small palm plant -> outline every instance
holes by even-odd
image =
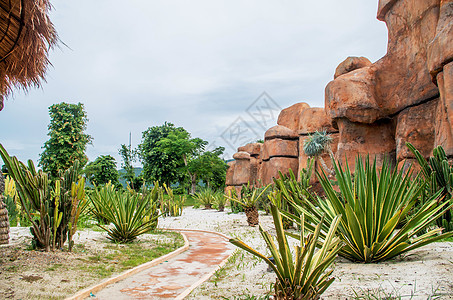
[[[258,210],[256,205],[259,200],[264,194],[271,185],[266,186],[258,189],[253,187],[248,189],[252,192],[248,193],[244,193],[240,199],[236,194],[227,195],[226,197],[231,201],[233,201],[243,206],[249,226],[255,226],[259,224],[259,217]]]
[[[325,131],[317,131],[310,135],[304,140],[304,144],[303,149],[305,154],[311,158],[315,158],[315,162],[319,161],[324,169],[331,175],[335,174],[333,169],[329,168],[322,157],[322,153],[323,154],[327,152],[331,157],[335,157],[331,149],[331,144],[333,140],[331,136]]]
[[[449,163],[448,158],[444,150],[440,145],[433,150],[433,157],[430,157],[428,162],[412,144],[408,143],[406,145],[415,156],[421,168],[421,173],[424,179],[428,181],[427,188],[429,195],[432,195],[441,190],[441,197],[438,199],[444,201],[453,201],[453,165]],[[436,220],[437,225],[444,228],[447,231],[453,231],[453,210],[447,210],[441,217]]]
[[[355,172],[352,176],[347,165],[345,170],[333,160],[340,193],[336,192],[325,172],[317,175],[326,194],[326,199],[320,198],[308,200],[298,204],[293,201],[294,206],[298,212],[307,212],[306,220],[301,220],[296,216],[284,213],[298,224],[305,222],[305,227],[309,230],[313,230],[325,214],[326,224],[332,223],[335,217],[339,215],[343,216],[338,227],[338,235],[346,244],[339,253],[345,258],[366,263],[384,261],[433,242],[452,236],[453,232],[437,235],[443,230],[439,228],[423,233],[426,225],[436,219],[451,207],[446,203],[437,206],[437,200],[440,195],[440,191],[434,195],[411,216],[410,211],[417,203],[424,188],[424,183],[417,179],[411,180],[412,172],[391,170],[388,161],[384,161],[381,171],[376,168],[376,161],[371,164],[368,157],[363,164],[362,158],[358,157],[355,166]],[[398,230],[399,224],[405,224]]]
[[[242,249],[264,260],[273,270],[278,277],[274,286],[275,294],[275,299],[318,299],[321,294],[327,289],[334,280],[331,276],[332,270],[326,272],[327,268],[332,264],[343,244],[338,237],[335,237],[335,232],[339,224],[340,216],[334,218],[327,233],[321,242],[321,228],[324,220],[321,218],[321,223],[317,225],[313,233],[305,237],[303,221],[300,234],[300,244],[295,247],[295,256],[294,258],[289,246],[283,226],[281,215],[275,205],[271,205],[271,212],[273,217],[276,233],[277,247],[271,235],[260,226],[259,230],[274,260],[275,264],[265,255],[252,248],[238,239],[230,239],[230,242]],[[314,251],[320,243],[322,246],[318,251]]]

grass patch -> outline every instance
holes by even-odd
[[[176,232],[164,232],[160,231],[155,233],[162,237],[152,241],[144,241],[138,240],[128,244],[122,244],[108,243],[104,245],[104,250],[94,255],[88,256],[84,264],[79,265],[79,269],[95,275],[100,278],[110,277],[113,274],[122,272],[152,260],[169,253],[184,245],[184,241],[181,235]]]

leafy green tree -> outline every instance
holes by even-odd
[[[57,178],[59,170],[65,170],[72,166],[75,160],[79,160],[82,166],[86,164],[88,159],[85,153],[87,144],[91,142],[92,137],[84,132],[87,126],[88,119],[82,103],[74,104],[70,104],[63,102],[49,107],[50,121],[48,137],[50,137],[43,147],[44,151],[40,155],[39,165],[46,172],[50,174],[52,178]]]
[[[135,176],[134,168],[132,164],[136,159],[137,152],[129,146],[122,144],[119,150],[119,154],[122,158],[123,162],[122,162],[121,166],[125,171],[125,173],[121,175],[129,184],[131,188],[136,189],[135,184],[134,184],[136,180],[133,179],[137,176]]]
[[[191,161],[188,167],[192,175],[191,188],[194,191],[196,184],[199,180],[204,180],[202,181],[215,190],[223,190],[225,185],[226,173],[228,166],[225,161],[225,160],[220,157],[223,153],[225,149],[224,147],[218,147],[211,151],[206,151],[202,153]]]
[[[100,155],[95,161],[88,164],[85,169],[85,173],[87,178],[91,183],[95,183],[97,185],[101,185],[110,182],[116,186],[119,186],[119,174],[116,168],[116,161],[112,156],[108,155]]]
[[[190,160],[207,142],[197,138],[193,139],[190,138],[190,133],[181,127],[175,127],[174,124],[165,122],[162,126],[156,126],[148,128],[143,134],[141,143],[139,146],[139,156],[143,164],[144,170],[144,177],[145,181],[150,183],[157,180],[168,185],[177,182],[184,182],[186,177],[189,176],[187,170],[187,166]]]

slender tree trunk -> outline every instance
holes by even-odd
[[[330,174],[328,175],[334,176],[335,174],[334,170],[328,167],[327,165],[321,156],[318,156],[318,158],[324,170]]]

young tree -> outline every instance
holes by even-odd
[[[110,181],[114,186],[119,186],[119,176],[118,172],[116,168],[116,161],[112,156],[108,155],[100,155],[95,161],[88,164],[85,169],[85,173],[87,178],[91,183],[95,183],[96,185],[100,185],[108,183]]]
[[[63,102],[49,107],[50,119],[49,131],[48,136],[50,137],[43,147],[44,151],[40,155],[39,165],[46,172],[50,174],[52,178],[57,178],[59,170],[65,170],[72,166],[75,160],[79,160],[83,167],[88,160],[85,152],[87,144],[91,142],[92,137],[84,132],[87,126],[88,119],[82,103],[74,104],[70,104]]]
[[[225,149],[224,147],[218,147],[211,151],[206,151],[202,153],[190,162],[188,167],[192,175],[191,187],[191,191],[195,192],[195,188],[197,183],[200,179],[210,187],[216,190],[223,190],[225,183],[226,173],[228,166],[225,161],[225,160],[220,157],[223,153]]]
[[[136,159],[136,154],[137,156],[136,150],[132,149],[131,149],[130,145],[128,146],[122,144],[120,149],[119,150],[119,154],[122,158],[123,162],[122,162],[121,166],[125,171],[125,173],[121,175],[129,184],[132,189],[136,189],[134,182],[137,181],[133,179],[137,176],[135,176],[134,168],[132,164]]]
[[[327,165],[322,157],[322,154],[329,153],[330,157],[334,157],[333,153],[330,146],[333,140],[331,136],[325,131],[321,132],[317,131],[307,137],[304,141],[303,149],[306,155],[315,159],[315,164],[319,160],[323,168],[331,175],[335,175],[335,171],[327,166]]]

